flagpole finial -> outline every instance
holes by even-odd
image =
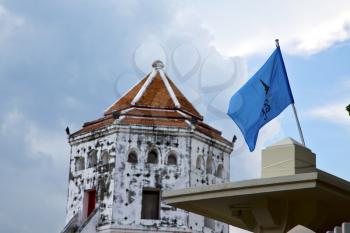
[[[276,46],[278,49],[279,45],[279,39],[275,39]]]

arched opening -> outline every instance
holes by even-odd
[[[219,164],[216,172],[216,176],[220,178],[224,178],[224,172],[225,174],[224,167],[222,164]]]
[[[75,170],[77,171],[84,170],[85,168],[85,161],[84,157],[76,157],[75,162]]]
[[[203,170],[204,168],[204,159],[202,155],[198,155],[197,159],[196,160],[196,169]]]
[[[135,151],[131,151],[128,155],[128,160],[127,160],[129,163],[136,164],[138,163],[138,157],[136,152]]]
[[[158,154],[156,150],[150,150],[152,151],[148,152],[147,161],[147,163],[157,164],[158,162]]]
[[[103,165],[107,165],[109,162],[110,156],[108,152],[106,151],[105,150],[102,154],[101,158],[102,162]]]
[[[89,152],[88,157],[88,168],[95,167],[97,164],[97,151],[95,150],[93,150]]]
[[[214,162],[212,156],[209,155],[207,158],[206,167],[206,173],[209,174],[214,174],[214,169],[215,171],[214,166]]]
[[[170,153],[167,158],[167,165],[177,165],[177,158],[176,154],[172,153]]]

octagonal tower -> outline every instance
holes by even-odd
[[[164,64],[160,61],[154,61],[152,72],[145,77],[123,96],[106,110],[102,118],[85,123],[81,129],[68,137],[71,148],[66,226],[61,232],[104,232],[108,233],[127,232],[213,232],[228,233],[228,225],[171,207],[161,201],[162,190],[177,189],[226,182],[229,178],[229,156],[233,148],[232,143],[221,136],[221,132],[203,122],[203,117],[186,98],[163,71]]]

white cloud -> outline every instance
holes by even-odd
[[[17,109],[13,109],[5,114],[3,117],[0,127],[0,131],[2,135],[5,135],[12,132],[10,131],[17,126],[23,119],[23,114]]]
[[[24,19],[20,17],[13,14],[6,9],[1,5],[0,6],[0,43],[5,40],[9,38],[14,32],[16,29],[24,24]]]
[[[139,69],[139,72],[143,72],[145,76],[145,74],[149,73],[151,69],[150,69],[152,62],[156,60],[163,60],[166,66],[167,61],[165,52],[164,47],[163,48],[157,39],[153,38],[147,38],[149,39],[145,39],[143,43],[135,49],[133,56],[134,68]]]
[[[350,117],[345,109],[346,106],[350,104],[350,100],[349,99],[346,101],[342,100],[342,101],[331,103],[326,104],[312,109],[307,112],[306,115],[319,119],[329,121],[329,122],[337,124],[346,126],[350,126]]]
[[[69,146],[63,129],[61,134],[54,131],[41,128],[37,126],[33,123],[29,122],[27,126],[25,138],[26,142],[29,144],[31,151],[34,156],[48,156],[56,162],[56,163],[67,162],[67,160],[62,158],[68,158],[69,154]]]
[[[0,211],[0,232],[55,232],[45,228],[50,228],[57,229],[61,227],[64,220],[64,205],[66,197],[65,188],[65,180],[67,176],[67,166],[69,158],[69,146],[66,141],[63,129],[61,134],[53,128],[49,129],[44,127],[42,121],[35,121],[30,118],[30,115],[18,107],[14,107],[7,109],[3,107],[3,115],[0,114],[0,137],[2,152],[0,167],[0,182],[7,188],[2,191],[2,197],[6,197],[0,204],[3,208]],[[37,212],[39,217],[37,221],[30,218],[33,212]],[[42,222],[49,223],[49,227],[44,226]],[[41,228],[37,229],[38,224],[41,224]],[[40,208],[44,205],[47,208]]]
[[[211,32],[214,38],[212,44],[222,53],[229,56],[235,55],[247,55],[271,51],[274,47],[274,39],[278,37],[281,41],[281,47],[288,52],[308,55],[325,49],[337,42],[346,40],[350,38],[348,23],[350,19],[350,1],[346,0],[341,0],[336,2],[327,0],[321,2],[316,0],[308,1],[284,1],[273,0],[269,1],[254,1],[254,3],[247,1],[223,1],[219,4],[215,2],[192,1],[190,8],[194,14],[200,18],[203,26]]]
[[[296,48],[296,52],[300,53],[313,54],[318,52],[329,47],[338,42],[344,41],[350,38],[350,10],[335,18],[328,21],[323,22],[314,28],[310,29],[310,31],[301,36],[297,39]]]
[[[62,165],[62,162],[67,162],[65,158],[69,155],[69,148],[64,131],[60,132],[55,131],[51,129],[45,129],[39,126],[34,122],[26,117],[19,109],[15,108],[5,114],[2,121],[0,125],[0,136],[7,137],[14,137],[23,136],[25,144],[20,146],[30,149],[28,155],[35,157],[47,156],[58,164]]]

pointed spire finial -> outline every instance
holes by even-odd
[[[275,39],[276,46],[278,49],[279,45],[279,39]]]
[[[157,60],[152,63],[152,67],[157,70],[165,68],[164,67],[164,63],[162,61],[158,60]]]

